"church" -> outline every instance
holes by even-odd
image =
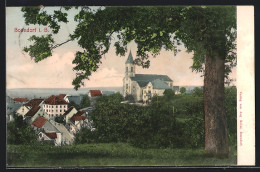
[[[134,61],[131,52],[131,50],[125,64],[125,76],[123,79],[123,96],[126,97],[127,95],[131,95],[134,97],[135,101],[139,101],[148,102],[152,97],[156,95],[158,96],[162,96],[165,90],[168,89],[173,89],[173,80],[166,75],[148,74],[136,74],[135,72],[135,68]]]

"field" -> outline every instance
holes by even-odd
[[[7,167],[70,167],[75,166],[79,167],[103,166],[204,166],[236,166],[236,147],[230,147],[230,154],[228,158],[215,157],[205,154],[203,148],[196,149],[186,148],[177,149],[179,148],[153,149],[144,149],[133,147],[125,143],[101,143],[97,144],[84,144],[67,146],[57,147],[49,145],[36,145],[32,146],[28,145],[7,145]]]

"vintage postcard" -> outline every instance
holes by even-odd
[[[164,166],[168,167],[189,166],[255,166],[255,128],[254,45],[254,6],[120,6],[116,7],[102,6],[51,6],[22,7],[6,7],[6,81],[7,167],[57,167],[144,166]]]

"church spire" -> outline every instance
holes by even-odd
[[[130,51],[127,61],[126,59],[126,64],[130,64],[128,63],[133,64],[134,63],[132,55],[131,50]]]

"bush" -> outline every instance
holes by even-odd
[[[23,121],[23,117],[21,116],[14,116],[14,121],[12,122],[7,123],[7,143],[10,144],[32,144],[36,142],[37,138],[36,136],[36,132],[29,126]]]
[[[134,96],[130,94],[128,94],[127,96],[126,94],[125,100],[131,103],[134,103],[135,101]]]
[[[83,99],[80,105],[80,109],[81,108],[89,107],[90,105],[90,100],[88,96],[86,95]]]
[[[196,87],[195,87],[193,91],[193,95],[201,97],[203,96],[203,89]]]
[[[225,100],[226,112],[227,122],[228,132],[229,140],[232,144],[236,144],[237,132],[237,90],[235,86],[231,86],[233,87],[226,87],[225,90]]]
[[[55,117],[55,122],[63,124],[65,124],[64,116],[59,116]]]
[[[93,143],[97,142],[97,134],[95,130],[93,131],[88,130],[90,129],[84,128],[80,131],[80,132],[76,134],[75,140],[75,144],[89,143]]]
[[[180,93],[183,94],[187,93],[186,92],[186,88],[185,87],[181,87],[180,89]]]
[[[169,100],[173,98],[175,94],[175,92],[171,89],[166,89],[163,94],[165,98]]]

